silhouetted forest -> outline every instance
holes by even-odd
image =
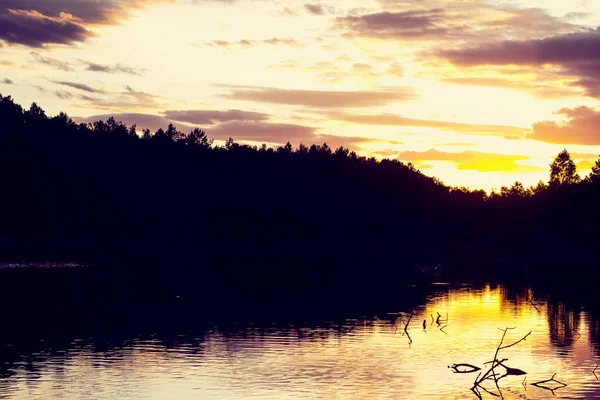
[[[176,272],[199,278],[207,290],[235,290],[249,286],[284,292],[324,286],[372,285],[393,286],[395,281],[409,275],[417,263],[441,263],[456,275],[541,279],[568,272],[569,276],[589,277],[595,266],[600,197],[600,161],[587,178],[581,180],[567,151],[560,152],[550,168],[549,181],[528,189],[519,183],[488,195],[483,191],[449,187],[399,160],[364,158],[344,148],[332,149],[326,145],[258,147],[228,141],[217,147],[200,128],[184,134],[171,125],[165,130],[139,132],[113,119],[77,125],[64,112],[50,119],[35,103],[26,111],[9,97],[0,97],[0,176],[3,194],[0,198],[0,251],[5,259],[58,259],[88,262],[118,271],[146,270],[153,280],[168,281]]]

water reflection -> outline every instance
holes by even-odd
[[[466,287],[434,286],[416,307],[390,303],[388,310],[375,315],[323,320],[287,320],[229,323],[200,321],[164,331],[160,325],[121,329],[109,320],[104,321],[103,329],[95,328],[85,333],[62,331],[24,338],[6,337],[0,343],[0,396],[15,399],[46,398],[142,399],[147,398],[260,399],[347,398],[357,399],[390,398],[476,398],[470,389],[477,374],[453,374],[448,365],[466,363],[481,367],[493,358],[504,328],[516,327],[507,333],[506,343],[512,343],[531,331],[528,339],[502,351],[502,357],[508,358],[507,365],[527,372],[525,382],[522,376],[508,376],[499,382],[504,398],[549,398],[553,394],[531,383],[555,377],[568,385],[555,391],[555,398],[600,398],[600,383],[592,373],[598,362],[598,320],[593,313],[536,297],[531,290],[511,290],[501,287]],[[188,312],[186,319],[194,321],[194,313]],[[155,324],[164,324],[158,317]]]

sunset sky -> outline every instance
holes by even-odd
[[[438,177],[448,184],[489,190],[521,180],[526,186],[548,179],[548,165],[561,149],[568,148],[584,176],[600,153],[600,0],[385,0],[308,2],[283,0],[0,0],[0,92],[27,106],[34,100],[51,115],[64,111],[77,121],[90,121],[114,115],[117,120],[154,130],[173,121],[181,131],[197,125],[218,141],[232,137],[237,141],[256,144],[315,143],[348,147],[363,155],[412,162],[427,175]]]

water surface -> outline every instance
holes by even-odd
[[[509,376],[499,381],[499,387],[505,399],[600,398],[600,382],[592,372],[600,360],[598,356],[598,318],[585,309],[552,301],[527,289],[508,290],[500,286],[434,285],[420,290],[416,307],[400,303],[387,305],[387,309],[375,315],[346,315],[328,319],[286,318],[236,321],[224,319],[172,326],[132,326],[122,329],[108,316],[91,330],[66,330],[57,325],[25,337],[3,336],[0,345],[0,398],[17,399],[255,399],[399,399],[477,399],[471,388],[477,374],[455,374],[447,367],[455,363],[467,363],[482,367],[493,358],[504,328],[511,327],[505,343],[512,343],[531,331],[531,335],[524,341],[499,353],[508,366],[527,371],[527,376]],[[532,385],[536,381],[550,379],[553,375],[567,385],[552,392]],[[492,381],[484,386],[495,394],[499,392]],[[186,310],[186,319],[193,322],[199,317]],[[483,398],[496,398],[482,391]],[[417,290],[407,286],[397,290]],[[410,323],[405,331],[405,322],[410,318]]]

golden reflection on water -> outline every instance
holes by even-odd
[[[477,374],[453,374],[447,366],[457,363],[468,363],[481,367],[493,358],[504,328],[511,327],[505,343],[512,343],[532,331],[527,340],[500,352],[501,358],[508,358],[507,365],[527,371],[525,383],[520,376],[505,378],[499,382],[505,399],[600,398],[600,384],[591,373],[598,360],[590,345],[588,315],[581,310],[573,311],[560,304],[548,304],[529,291],[511,294],[501,287],[487,287],[481,289],[440,287],[415,310],[391,308],[389,313],[379,317],[324,323],[320,326],[248,327],[237,330],[223,330],[216,326],[197,338],[183,338],[176,344],[167,345],[161,340],[138,340],[110,350],[99,351],[89,346],[73,344],[68,356],[40,359],[35,380],[20,368],[10,382],[0,386],[0,394],[17,399],[36,398],[157,399],[314,399],[396,399],[400,398],[429,399],[476,399],[470,389]],[[536,381],[548,379],[555,373],[557,379],[569,385],[553,393],[530,385]],[[414,314],[405,334],[404,323],[412,311]],[[497,392],[492,381],[487,387]]]

